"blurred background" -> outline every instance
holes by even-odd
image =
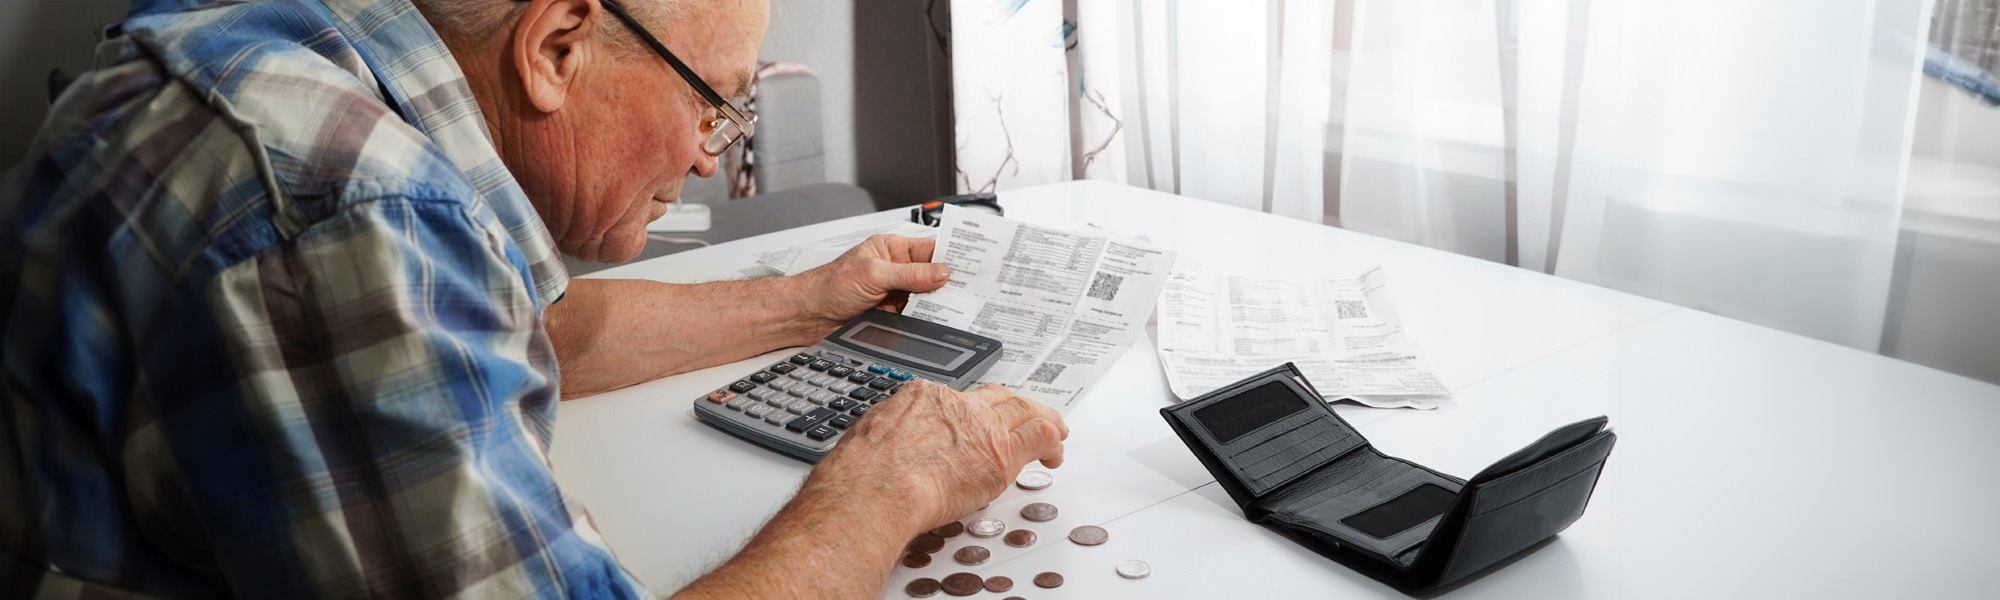
[[[2000,383],[2000,78],[2000,0],[1744,0],[1702,3],[1631,0],[776,0],[760,61],[757,136],[720,177],[691,181],[683,200],[717,206],[716,241],[969,192],[997,192],[1074,179],[1110,180],[1361,231],[1635,293]],[[85,69],[99,30],[127,14],[126,0],[4,0],[0,16],[0,167],[18,162],[47,109],[51,85]]]

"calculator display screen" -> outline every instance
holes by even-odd
[[[958,358],[969,351],[936,343],[879,326],[865,326],[856,329],[845,337],[849,340],[888,350],[908,356],[930,362],[938,366],[950,365]]]

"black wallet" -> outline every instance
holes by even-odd
[[[1294,366],[1288,363],[1160,412],[1251,521],[1269,526],[1311,549],[1410,595],[1441,590],[1558,534],[1581,517],[1616,438],[1602,416],[1564,426],[1484,469],[1467,481],[1380,453],[1332,409]]]

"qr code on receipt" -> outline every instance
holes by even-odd
[[[1050,384],[1065,370],[1068,365],[1055,363],[1048,363],[1046,362],[1039,365],[1028,378],[1028,381],[1033,383]]]
[[[1337,314],[1337,318],[1342,319],[1346,319],[1369,318],[1365,301],[1359,300],[1335,300]]]
[[[1122,284],[1123,276],[1107,273],[1098,273],[1085,294],[1089,297],[1105,301],[1113,301]]]

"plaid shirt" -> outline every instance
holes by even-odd
[[[539,218],[495,152],[465,78],[435,33],[406,0],[270,0],[134,18],[98,49],[93,68],[62,94],[25,160],[0,183],[0,576],[0,597],[166,596],[171,597],[634,597],[646,592],[608,552],[580,505],[561,494],[547,459],[558,395],[557,368],[539,311],[564,293],[568,277]]]

